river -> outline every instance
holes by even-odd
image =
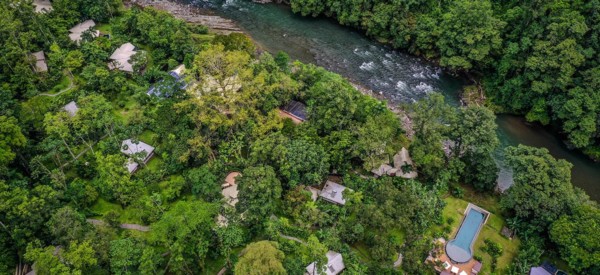
[[[272,4],[259,4],[244,0],[228,0],[224,1],[210,0],[209,2],[197,1],[196,4],[211,9],[220,16],[233,20],[263,48],[273,53],[284,50],[294,59],[322,66],[380,94],[393,103],[413,102],[434,91],[442,92],[450,104],[458,105],[458,94],[464,83],[460,80],[449,75],[433,64],[416,57],[397,51],[370,39],[357,31],[341,26],[331,19],[303,17],[293,14],[287,6]],[[496,154],[496,159],[501,169],[499,177],[499,188],[506,189],[513,183],[510,171],[503,166],[503,149],[512,145],[522,144],[547,148],[554,157],[565,159],[573,164],[572,175],[573,184],[585,190],[592,199],[600,202],[600,164],[595,163],[579,153],[568,150],[556,135],[541,126],[527,124],[519,117],[500,114],[497,118],[498,131],[501,147]]]

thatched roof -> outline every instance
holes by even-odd
[[[393,169],[393,167],[387,164],[382,164],[379,168],[371,170],[373,171],[370,171],[378,177],[385,175],[386,175],[389,170]]]
[[[117,69],[128,72],[133,72],[133,65],[130,60],[133,55],[137,53],[133,44],[129,43],[125,43],[115,50],[113,54],[110,57],[111,61],[112,62],[108,64],[110,69]]]
[[[411,166],[414,170],[414,164],[411,158],[407,149],[403,147],[393,158],[394,160],[394,166],[397,170],[398,168],[396,175],[400,177],[411,179],[417,177],[417,172],[413,170],[409,172],[404,172],[401,168],[407,165]]]
[[[92,20],[87,20],[83,22],[78,24],[69,30],[70,34],[69,35],[70,39],[75,42],[78,43],[81,41],[82,37],[81,37],[84,32],[92,28],[96,25],[94,21]],[[96,30],[92,32],[92,36],[97,37],[101,34],[98,30]]]
[[[35,68],[36,72],[47,72],[48,70],[47,63],[46,63],[44,51],[40,51],[38,52],[32,53],[31,55],[36,61]]]
[[[225,183],[222,185],[223,189],[222,190],[222,194],[226,201],[226,203],[232,206],[236,205],[238,201],[238,190],[236,180],[237,177],[241,175],[241,173],[237,172],[230,172],[225,179]]]
[[[49,12],[53,10],[51,2],[48,0],[34,0],[33,4],[35,9],[35,12],[38,13],[45,13]]]

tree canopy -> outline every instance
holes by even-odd
[[[284,253],[277,249],[277,243],[268,241],[259,241],[248,245],[240,259],[236,265],[234,271],[235,274],[287,274],[286,270],[283,268],[282,261],[284,257]]]

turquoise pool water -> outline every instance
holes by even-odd
[[[446,246],[446,252],[449,258],[455,262],[462,263],[469,261],[472,257],[472,250],[473,244],[478,234],[479,230],[485,219],[485,215],[475,209],[471,208],[465,218],[454,239],[449,242]]]

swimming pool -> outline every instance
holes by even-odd
[[[478,235],[481,228],[485,222],[487,217],[490,213],[474,205],[469,204],[466,211],[466,215],[462,222],[460,227],[454,239],[450,241],[446,244],[446,253],[453,262],[460,263],[468,262],[473,257],[473,245]]]

